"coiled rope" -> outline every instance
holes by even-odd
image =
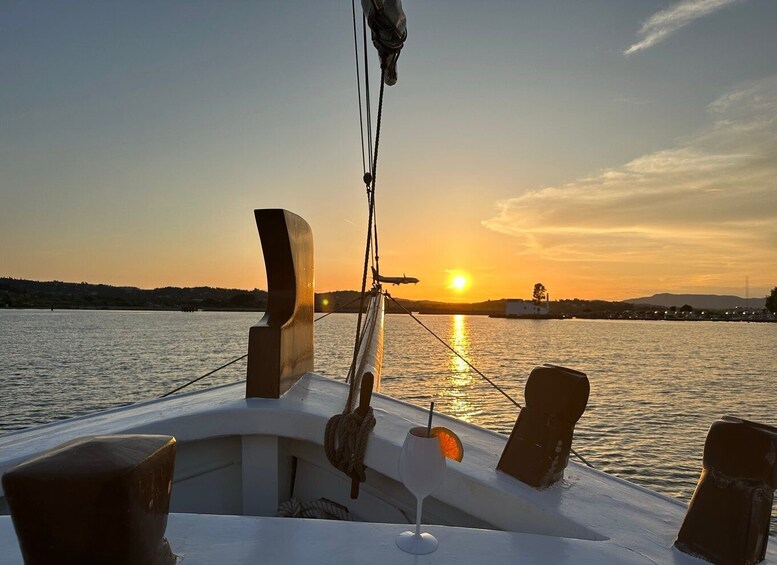
[[[357,477],[360,482],[364,482],[366,478],[364,459],[369,436],[376,424],[376,421],[371,406],[363,417],[356,411],[334,415],[326,424],[324,445],[327,458],[334,467],[351,477]]]
[[[279,506],[276,516],[281,517],[307,518],[324,519],[333,519],[347,521],[354,521],[353,515],[344,507],[325,498],[303,502],[301,502],[295,498],[291,498]]]

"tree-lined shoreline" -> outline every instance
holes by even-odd
[[[154,289],[141,289],[136,287],[56,281],[37,281],[0,277],[0,307],[11,308],[139,310],[261,311],[267,307],[267,292],[259,289],[249,290],[206,287],[165,287]],[[572,299],[555,300],[550,302],[551,317],[613,318],[628,319],[700,319],[702,315],[707,316],[725,315],[724,309],[709,309],[705,311],[690,304],[670,307],[647,303],[643,297],[634,302]],[[406,310],[426,314],[447,314],[504,315],[507,298],[468,303],[454,303],[426,300],[396,299]],[[316,312],[357,312],[359,305],[359,292],[347,290],[315,293]],[[766,299],[751,300],[751,307],[734,308],[728,315],[756,314],[766,308],[777,309],[777,286]],[[392,314],[403,310],[388,300],[387,311]]]

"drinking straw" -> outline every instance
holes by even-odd
[[[428,423],[427,430],[427,438],[431,437],[431,430],[433,414],[434,406],[434,402],[433,400],[430,404]]]

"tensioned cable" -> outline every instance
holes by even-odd
[[[249,354],[244,354],[215,369],[180,386],[161,395],[157,398],[164,398],[177,392],[225,368],[247,357]],[[336,309],[321,316],[315,319],[314,318],[314,323],[319,321],[334,313],[338,313],[360,300],[361,297],[357,297],[356,299],[352,300]]]
[[[368,197],[369,208],[367,232],[360,299],[360,306],[358,314],[353,355],[348,377],[350,378],[355,372],[362,331],[362,316],[366,294],[366,286],[368,269],[370,258],[370,252],[373,235],[374,198],[377,174],[377,163],[378,159],[385,81],[385,69],[381,68],[381,84],[379,93],[374,152]],[[353,397],[355,379],[351,379],[346,410],[351,408]]]
[[[480,376],[490,384],[518,408],[524,408],[521,404],[514,399],[505,391],[480,371],[475,367],[471,363],[427,326],[393,297],[386,292],[386,296],[390,299],[400,308],[420,325],[444,346],[458,357]]]
[[[314,318],[314,323],[325,318],[330,315],[335,313],[339,313],[343,311],[343,310],[361,299],[358,297],[339,307],[340,308],[324,314],[315,319]]]
[[[356,19],[355,0],[352,0],[352,12],[353,32],[355,55],[357,86],[357,91],[359,114],[361,145],[361,149],[363,169],[363,174],[367,172],[367,159],[365,156],[364,123],[362,104],[361,83],[359,57]]]
[[[362,21],[363,37],[363,41],[365,89],[366,121],[367,129],[367,139],[368,153],[370,157],[373,155],[372,140],[371,104],[369,74],[369,61],[367,43],[367,35],[366,31],[367,27],[366,17],[363,13]],[[368,171],[371,175],[375,175],[372,169],[372,163],[368,161]]]
[[[453,353],[481,377],[489,383],[494,388],[518,408],[523,408],[523,406],[489,378],[480,371],[468,360],[441,338],[432,330],[416,317],[412,312],[408,310],[400,303],[388,293],[384,293],[387,297],[412,318],[444,346]],[[570,451],[587,466],[592,468],[594,466],[570,446]]]
[[[374,209],[373,216],[374,249],[374,259],[376,272],[380,274],[379,261],[378,231],[377,213],[377,209],[375,203],[375,192],[373,188],[372,195],[372,205]]]
[[[367,271],[370,258],[370,252],[372,240],[372,222],[373,210],[372,201],[368,191],[368,200],[369,204],[367,236],[366,241],[362,280],[360,296],[360,303],[357,320],[353,354],[350,368],[346,380],[349,380],[351,376],[355,371],[362,330],[361,326],[362,322],[362,315],[364,308],[364,302],[366,294],[366,289]],[[351,381],[351,386],[349,389],[349,393],[347,406],[350,407],[353,390],[353,381]]]
[[[377,172],[378,152],[380,139],[382,115],[383,104],[385,83],[385,69],[381,68],[381,78],[378,103],[377,118],[374,152],[374,156],[372,164],[371,183],[371,192],[372,196],[371,201],[373,209],[375,201],[374,199]]]
[[[231,365],[245,358],[249,355],[247,353],[211,371],[176,388],[158,397],[160,398],[164,398],[172,394],[213,374],[218,371]]]

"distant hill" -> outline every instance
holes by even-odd
[[[185,309],[263,311],[267,305],[267,292],[259,289],[250,290],[214,288],[210,287],[141,289],[134,287],[55,281],[44,282],[0,277],[0,307],[25,308],[42,308],[131,309],[172,310]],[[746,305],[744,298],[733,296],[670,294],[666,293],[619,302],[595,300],[566,299],[550,302],[550,309],[553,314],[583,317],[594,317],[616,313],[652,310],[654,306],[680,308],[687,303],[697,309],[724,310]],[[452,303],[424,300],[410,300],[397,297],[397,301],[407,310],[424,314],[504,314],[506,299],[492,300],[473,303]],[[315,308],[316,312],[358,312],[360,294],[356,291],[343,290],[315,294]],[[765,305],[765,298],[750,298],[749,308],[760,309]],[[403,310],[390,300],[386,302],[387,313],[399,313]]]
[[[267,302],[267,292],[260,290],[225,289],[206,287],[183,288],[171,287],[152,289],[141,289],[133,287],[120,287],[101,284],[77,283],[57,281],[48,281],[44,282],[0,277],[0,306],[23,308],[89,308],[98,309],[107,308],[130,309],[219,309],[264,310]]]
[[[136,287],[54,281],[37,281],[0,277],[0,307],[22,308],[89,309],[128,309],[173,310],[183,309],[261,311],[267,307],[267,292],[263,290],[222,289],[209,287],[140,289]],[[402,308],[389,299],[385,304],[388,313],[401,313],[402,309],[425,314],[505,314],[506,299],[492,300],[473,303],[452,303],[424,300],[410,300],[396,297]],[[575,299],[551,301],[551,312],[557,315],[589,316],[598,313],[609,313],[636,310],[635,305],[619,302],[593,301]],[[315,294],[315,311],[320,312],[358,312],[361,293],[356,291],[343,290]]]
[[[636,298],[625,300],[625,302],[636,304],[646,304],[666,307],[670,307],[674,306],[679,308],[687,304],[697,309],[724,310],[739,307],[746,307],[756,309],[761,309],[765,307],[765,298],[751,298],[747,301],[745,298],[731,295],[682,294],[659,293],[648,297]]]

